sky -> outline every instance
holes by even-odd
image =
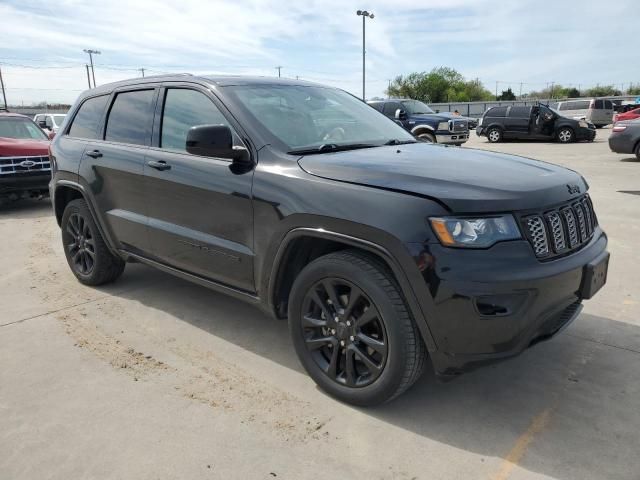
[[[95,59],[96,84],[140,76],[143,67],[146,75],[175,72],[277,76],[276,66],[282,66],[281,75],[337,86],[360,96],[362,92],[362,18],[355,15],[358,8],[373,12],[376,18],[366,21],[366,97],[383,96],[389,80],[401,74],[426,71],[438,66],[454,67],[467,78],[479,78],[489,90],[512,88],[515,93],[541,89],[549,83],[587,87],[601,84],[640,84],[640,68],[637,27],[640,22],[639,0],[592,1],[534,0],[427,0],[311,0],[297,1],[275,0],[58,0],[52,1],[0,0],[0,62],[9,104],[29,104],[41,101],[71,103],[87,86],[85,64],[89,59],[83,48],[102,51]]]

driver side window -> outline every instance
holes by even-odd
[[[168,88],[166,92],[162,117],[160,143],[160,148],[186,152],[186,140],[189,129],[194,126],[203,125],[226,125],[233,131],[234,145],[242,145],[242,143],[216,105],[204,94],[195,90],[180,88]]]

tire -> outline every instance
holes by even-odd
[[[502,130],[496,127],[492,127],[487,131],[486,136],[489,142],[492,143],[497,143],[502,141],[503,139],[503,135]]]
[[[61,223],[62,239],[65,255],[70,268],[78,280],[85,285],[96,286],[115,281],[124,271],[125,263],[121,258],[112,254],[105,243],[89,209],[84,199],[77,199],[70,202],[65,208]]]
[[[600,125],[602,124],[598,125],[595,125],[596,129],[600,129],[604,127],[604,125]]]
[[[289,304],[289,329],[296,352],[303,366],[319,387],[338,399],[354,405],[369,406],[390,401],[408,389],[421,376],[427,355],[425,346],[396,283],[386,266],[373,257],[355,250],[347,250],[326,255],[315,260],[304,268],[293,283]]]
[[[436,137],[432,134],[427,132],[424,132],[417,135],[417,138],[422,140],[423,142],[428,143],[437,143]]]
[[[639,160],[640,162],[640,143],[639,141],[635,148],[635,153],[637,160]]]
[[[557,140],[561,143],[570,143],[574,141],[575,141],[575,134],[573,130],[569,127],[563,127],[558,130],[558,131],[556,135]]]

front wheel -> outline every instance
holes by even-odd
[[[560,143],[569,143],[574,141],[574,133],[572,129],[568,127],[564,127],[557,131],[557,138]]]
[[[417,138],[426,143],[437,143],[435,135],[432,134],[427,132],[417,134]]]
[[[370,406],[391,400],[406,390],[419,378],[425,363],[426,349],[392,275],[376,259],[357,251],[344,251],[326,255],[315,260],[303,269],[295,281],[291,292],[288,312],[290,333],[298,356],[306,371],[320,387],[336,398],[355,405]]]
[[[124,270],[125,262],[120,258],[112,254],[105,243],[99,231],[85,200],[77,199],[70,202],[65,208],[61,223],[63,247],[67,261],[72,271],[80,282],[87,285],[96,286],[111,282],[118,278]]]
[[[487,132],[487,138],[489,142],[493,143],[497,143],[501,141],[502,141],[503,135],[502,136],[502,131],[498,128],[492,127],[494,128],[490,128]]]

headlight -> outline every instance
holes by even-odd
[[[519,239],[521,235],[515,220],[512,215],[494,216],[496,217],[476,218],[434,217],[429,219],[434,230],[442,244],[446,246],[453,247],[486,248],[500,241]]]
[[[449,130],[449,123],[447,122],[439,122],[437,130]]]
[[[581,120],[579,122],[579,126],[585,128],[589,128],[589,124],[585,121]]]

